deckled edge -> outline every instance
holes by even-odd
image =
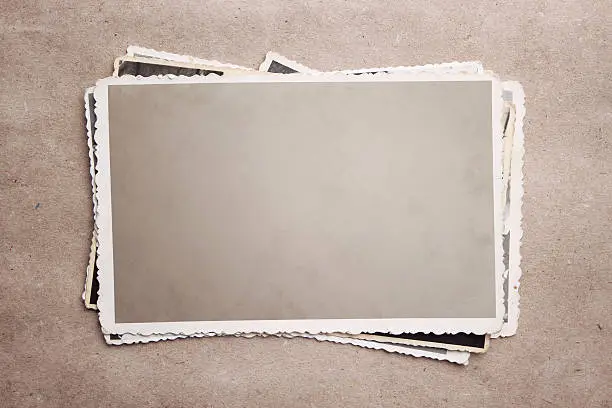
[[[419,358],[422,357],[442,361],[446,361],[462,365],[467,365],[469,361],[470,353],[463,351],[454,351],[442,349],[438,352],[431,351],[417,346],[409,346],[393,345],[364,340],[343,338],[335,336],[321,335],[312,335],[296,333],[286,333],[269,335],[267,334],[244,333],[233,336],[246,338],[275,336],[289,339],[298,337],[330,342],[341,344],[347,344],[369,349],[379,350],[411,356]],[[118,345],[141,344],[169,340],[184,339],[192,337],[200,338],[209,337],[217,337],[216,335],[208,333],[195,333],[189,336],[185,335],[169,334],[142,336],[142,335],[125,334],[121,335],[119,339],[112,339],[110,334],[104,334],[105,342],[110,345]]]
[[[433,341],[419,340],[387,337],[370,333],[363,333],[355,335],[339,333],[332,333],[329,335],[344,338],[350,338],[367,341],[372,341],[378,343],[385,343],[397,345],[435,348],[444,349],[451,351],[463,351],[477,354],[481,354],[488,351],[490,340],[490,335],[485,335],[484,347],[481,348],[449,343],[440,343]]]
[[[478,61],[465,61],[463,62],[457,61],[451,62],[413,66],[399,66],[387,67],[371,68],[355,69],[336,71],[331,71],[354,75],[359,74],[368,74],[380,72],[392,73],[403,72],[410,72],[422,70],[429,70],[433,71],[438,70],[443,70],[448,73],[470,73],[481,74],[485,72],[482,63]]]
[[[340,332],[357,334],[361,332],[376,331],[390,333],[454,333],[463,332],[479,334],[495,333],[501,329],[505,309],[503,298],[503,252],[500,226],[501,220],[500,205],[502,181],[501,172],[502,159],[501,155],[502,139],[501,108],[502,88],[498,78],[490,73],[482,74],[445,74],[426,72],[416,72],[404,75],[399,73],[392,76],[351,76],[320,73],[316,75],[257,76],[211,77],[187,77],[175,76],[106,78],[98,81],[94,94],[96,102],[95,111],[98,118],[105,118],[96,122],[95,139],[97,143],[98,201],[102,210],[98,210],[99,230],[99,256],[97,260],[100,287],[98,303],[100,322],[104,333],[130,333],[146,335],[160,333],[190,334],[198,332],[214,332],[218,334],[233,334],[239,332],[253,332],[273,334],[281,332],[325,333]],[[276,82],[312,82],[345,80],[354,82],[365,81],[399,81],[403,76],[410,80],[475,81],[489,80],[492,84],[492,122],[494,169],[493,175],[494,187],[496,246],[496,316],[490,318],[429,319],[372,319],[350,320],[346,319],[259,321],[137,323],[114,323],[114,310],[112,277],[104,276],[112,273],[113,250],[112,245],[112,210],[110,204],[110,173],[108,143],[108,86],[115,84],[141,85],[151,83]]]
[[[144,64],[157,65],[161,65],[169,67],[175,67],[195,69],[207,71],[212,71],[209,73],[214,74],[221,71],[225,75],[240,74],[242,75],[255,72],[257,71],[243,69],[217,66],[198,63],[178,61],[166,59],[161,59],[148,56],[135,56],[125,55],[115,59],[113,65],[113,71],[112,76],[119,77],[119,69],[122,62],[134,62]]]
[[[430,64],[411,66],[403,66],[381,67],[342,70],[324,71],[327,73],[333,73],[357,75],[362,74],[391,73],[395,73],[399,72],[404,73],[417,72],[425,70],[430,71],[444,70],[447,73],[472,73],[481,74],[485,72],[481,61],[466,61],[464,62],[454,61],[444,63]],[[323,72],[311,68],[275,52],[269,51],[259,68],[259,72],[267,72],[271,64],[275,61],[300,73],[306,73],[315,74]]]
[[[516,334],[520,312],[520,297],[519,293],[520,279],[522,274],[521,263],[522,258],[520,250],[522,243],[523,230],[522,225],[522,208],[524,192],[523,177],[523,170],[525,149],[524,144],[524,132],[523,128],[525,113],[525,95],[522,85],[515,81],[507,81],[502,83],[503,88],[513,92],[513,102],[516,112],[514,139],[512,149],[510,177],[510,212],[509,216],[510,232],[508,284],[509,291],[508,298],[508,321],[502,328],[500,332],[493,334],[492,337],[507,337]]]
[[[86,270],[84,289],[82,297],[86,308],[94,310],[97,310],[97,305],[90,303],[91,295],[91,285],[93,278],[94,264],[96,256],[96,251],[97,245],[95,216],[97,211],[96,188],[96,181],[94,163],[95,165],[94,157],[93,138],[91,128],[91,119],[90,121],[91,109],[89,99],[90,94],[93,93],[95,87],[88,87],[84,94],[84,101],[86,125],[86,130],[88,151],[90,162],[90,172],[92,191],[93,213],[94,226],[92,232],[92,236],[88,264]]]
[[[251,68],[229,63],[223,63],[216,60],[208,60],[186,55],[171,53],[163,51],[159,51],[134,45],[127,46],[127,56],[142,56],[171,61],[192,63],[196,64],[212,66],[222,68],[230,68],[251,71],[256,71]]]
[[[332,336],[302,334],[300,337],[312,338],[321,341],[329,341],[340,344],[348,344],[375,350],[383,350],[388,352],[414,356],[415,357],[427,357],[432,359],[450,362],[463,365],[468,365],[470,353],[465,351],[455,351],[443,349],[445,351],[439,353],[423,350],[419,350],[417,346],[407,346],[395,345],[370,341]]]

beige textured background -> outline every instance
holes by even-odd
[[[123,2],[0,1],[0,405],[5,406],[383,406],[612,406],[610,341],[612,177],[612,52],[610,48],[612,3],[608,1],[481,1],[469,3],[441,0],[424,2],[352,1],[285,2],[273,0],[214,2]],[[468,367],[307,340],[217,338],[115,348],[104,345],[95,314],[84,310],[80,299],[92,225],[90,189],[82,103],[83,89],[111,71],[111,60],[132,43],[159,49],[187,53],[255,67],[270,48],[315,68],[328,69],[478,59],[505,78],[521,80],[528,96],[527,136],[523,298],[520,331],[516,337],[493,342],[491,351],[482,356],[473,356]]]

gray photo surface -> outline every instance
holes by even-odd
[[[496,315],[491,81],[404,82],[313,82],[108,85],[108,98],[115,322],[122,323],[252,320],[423,318],[490,318]]]

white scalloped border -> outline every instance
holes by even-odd
[[[162,59],[146,56],[132,56],[126,55],[121,57],[116,58],[113,64],[114,69],[112,75],[115,77],[119,77],[119,67],[122,62],[134,62],[144,64],[157,65],[161,65],[169,67],[177,67],[194,69],[221,72],[225,75],[234,75],[238,74],[243,75],[246,73],[255,72],[251,70],[245,70],[241,68],[234,68],[196,63],[177,61],[166,59]]]
[[[381,350],[394,353],[416,357],[423,357],[443,361],[447,361],[462,365],[468,365],[470,353],[465,351],[455,351],[443,349],[437,349],[440,351],[432,351],[433,347],[404,346],[387,344],[364,340],[343,338],[335,336],[321,335],[314,335],[295,333],[283,333],[271,335],[276,337],[289,338],[301,337],[341,344],[347,344],[370,349]],[[104,337],[107,344],[114,345],[137,344],[170,340],[192,338],[217,337],[213,334],[203,333],[195,333],[188,336],[168,333],[169,334],[153,335],[146,336],[129,334],[121,335],[121,339],[111,339],[110,334],[105,334]],[[258,337],[267,337],[267,334],[242,333],[234,336],[247,338]]]
[[[340,344],[348,344],[375,350],[383,350],[388,352],[414,356],[415,357],[427,357],[432,359],[451,362],[462,365],[468,365],[470,353],[465,351],[453,351],[439,348],[440,352],[435,352],[415,346],[405,346],[388,344],[371,341],[333,336],[302,334],[301,337],[312,338],[321,341],[329,341]]]
[[[516,334],[520,312],[520,300],[519,289],[522,272],[521,263],[522,258],[520,250],[522,243],[523,230],[522,225],[522,208],[524,192],[523,177],[523,170],[525,149],[524,144],[524,133],[523,129],[525,113],[525,95],[522,85],[515,81],[506,81],[502,83],[503,89],[511,91],[513,95],[513,102],[516,111],[515,128],[512,148],[510,178],[510,209],[508,220],[510,232],[509,255],[508,288],[508,316],[507,321],[498,333],[494,333],[491,337],[507,337]]]
[[[319,334],[335,332],[354,333],[377,331],[391,333],[455,333],[462,332],[480,334],[496,333],[501,329],[505,309],[503,300],[503,250],[501,236],[502,220],[500,203],[502,187],[501,167],[502,163],[502,126],[501,122],[502,106],[502,90],[500,81],[492,74],[438,74],[426,72],[408,74],[353,76],[331,74],[274,76],[266,75],[255,75],[227,77],[186,77],[166,76],[142,78],[129,77],[109,78],[98,81],[94,94],[96,100],[95,113],[99,119],[96,124],[95,140],[97,144],[98,198],[99,256],[97,260],[100,286],[98,304],[100,322],[104,333],[128,333],[148,335],[162,333],[189,334],[201,332],[212,332],[218,334],[232,334],[240,332],[269,333],[296,332]],[[495,211],[496,299],[496,318],[462,318],[448,319],[442,318],[364,319],[288,320],[175,322],[153,323],[114,323],[114,286],[112,272],[113,265],[110,163],[108,140],[108,85],[140,85],[165,83],[266,82],[319,82],[426,81],[492,81],[492,110],[494,170],[493,174]]]
[[[436,71],[441,70],[450,73],[469,73],[482,74],[485,72],[482,63],[478,61],[464,61],[466,62],[453,61],[453,62],[433,64],[428,64],[416,66],[399,66],[376,68],[354,69],[337,71],[341,73],[354,75],[357,74],[365,74],[379,72],[393,73],[404,72],[413,72],[423,70]]]
[[[333,333],[332,336],[344,338],[352,338],[367,341],[372,341],[378,343],[386,343],[398,345],[406,345],[411,346],[444,349],[451,351],[464,351],[477,354],[484,353],[488,350],[490,343],[490,335],[486,335],[483,348],[474,347],[449,343],[440,343],[433,341],[419,340],[382,336],[378,334],[368,333],[363,333],[355,335],[339,333]]]
[[[327,73],[352,74],[350,75],[385,73],[405,73],[427,71],[431,71],[460,74],[461,73],[469,73],[482,74],[485,72],[482,63],[478,61],[466,61],[464,62],[455,61],[451,62],[413,66],[404,66],[382,67],[341,70],[331,71],[324,71]],[[259,72],[267,72],[273,62],[276,62],[292,69],[300,73],[318,74],[324,72],[313,69],[270,50],[266,55],[265,59],[259,67]]]
[[[216,60],[208,60],[187,55],[183,55],[161,51],[151,49],[134,45],[129,45],[127,49],[126,55],[131,56],[141,56],[177,62],[182,62],[201,65],[205,65],[215,67],[236,69],[248,71],[255,71],[251,68],[250,68],[234,64],[220,62]]]

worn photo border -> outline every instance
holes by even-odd
[[[283,332],[296,332],[317,334],[334,332],[355,333],[374,331],[396,333],[406,332],[443,333],[469,332],[478,334],[495,333],[501,328],[504,313],[502,276],[503,272],[500,202],[502,187],[501,163],[502,145],[502,90],[500,81],[492,75],[448,74],[423,73],[411,74],[354,76],[330,74],[277,76],[257,75],[218,77],[160,77],[138,78],[133,77],[109,78],[97,82],[95,93],[96,104],[95,111],[97,118],[95,137],[97,145],[97,179],[99,246],[98,266],[100,287],[98,303],[100,322],[105,333],[129,333],[146,335],[160,333],[191,334],[201,332],[209,332],[219,334],[231,334],[245,332],[273,334]],[[492,318],[433,318],[363,319],[333,319],[222,321],[131,323],[116,323],[114,316],[114,295],[111,192],[108,114],[108,87],[114,85],[127,85],[144,86],[148,84],[206,83],[223,82],[362,82],[425,81],[490,81],[492,85],[493,163],[494,203],[496,291],[496,316]]]
[[[276,337],[289,339],[300,338],[306,338],[316,340],[322,342],[330,342],[357,346],[374,350],[380,350],[392,353],[416,357],[423,357],[441,361],[446,361],[457,364],[464,365],[468,365],[469,361],[470,353],[466,351],[457,351],[434,347],[426,347],[414,345],[405,345],[391,344],[352,338],[341,337],[336,335],[316,335],[297,333],[283,333],[271,335],[263,334],[242,333],[233,335],[233,337],[242,337],[246,338],[275,336]],[[120,345],[133,344],[192,338],[204,338],[217,337],[213,334],[203,333],[196,333],[188,336],[168,333],[167,334],[153,335],[146,336],[129,334],[117,335],[105,334],[104,337],[108,345]]]

